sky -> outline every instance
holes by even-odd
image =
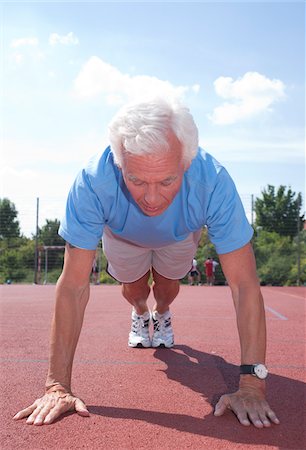
[[[69,189],[78,172],[92,155],[103,150],[108,144],[108,123],[121,106],[150,93],[179,97],[189,108],[199,129],[200,145],[224,165],[233,177],[250,221],[252,194],[255,199],[269,183],[275,186],[285,185],[305,195],[305,7],[304,1],[292,2],[145,2],[32,2],[12,1],[0,3],[1,43],[1,166],[0,198],[8,198],[15,204],[22,232],[29,237],[36,231],[36,199],[39,198],[39,227],[43,226],[47,219],[62,218]]]

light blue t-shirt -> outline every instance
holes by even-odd
[[[95,250],[103,233],[104,226],[108,226],[115,235],[141,246],[149,248],[158,248],[185,239],[189,233],[207,226],[210,239],[219,254],[230,252],[239,248],[249,242],[253,234],[253,230],[246,217],[242,203],[232,180],[226,170],[209,154],[200,148],[190,167],[184,174],[181,187],[170,206],[159,216],[150,217],[145,215],[137,205],[126,188],[121,171],[114,162],[111,150],[109,146],[104,152],[93,157],[88,164],[78,175],[68,195],[65,215],[61,222],[59,233],[64,240],[77,247],[90,250]]]

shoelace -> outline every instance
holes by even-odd
[[[144,329],[148,328],[150,319],[143,319],[142,317],[138,316],[136,317],[138,318],[133,319],[132,324],[132,332],[138,334],[142,334],[142,332]]]
[[[168,327],[171,326],[171,318],[165,319],[164,321],[161,317],[161,319],[153,319],[153,323],[154,329],[155,332],[160,334],[163,335],[166,333]]]

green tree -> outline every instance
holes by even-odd
[[[301,193],[297,194],[285,186],[282,185],[276,190],[274,186],[268,184],[267,188],[262,191],[262,198],[257,198],[255,201],[255,210],[256,216],[255,227],[262,227],[263,230],[271,232],[275,232],[283,236],[290,236],[291,238],[297,235],[299,229],[302,229],[303,216],[300,216],[302,201]]]
[[[296,262],[291,268],[288,278],[288,283],[292,285],[297,284],[306,285],[306,230],[302,230],[299,235],[294,238],[292,244],[293,250],[297,256],[296,258]]]
[[[8,198],[0,199],[0,240],[16,238],[20,237],[20,227],[19,222],[17,219],[18,213],[14,204]]]
[[[290,236],[282,236],[275,232],[270,232],[262,230],[253,242],[257,264],[257,271],[261,284],[266,285],[281,285],[296,284],[296,278],[293,283],[289,279],[289,273],[296,264],[297,258],[296,250],[293,246]]]
[[[43,245],[49,246],[56,245],[65,245],[65,243],[61,236],[58,235],[58,231],[60,224],[60,223],[58,219],[52,220],[46,219],[46,223],[39,231],[39,241],[43,243]]]
[[[45,246],[64,246],[65,242],[62,237],[58,235],[58,231],[60,224],[59,219],[52,220],[46,219],[46,223],[39,231],[39,244]],[[58,250],[54,250],[48,249],[48,269],[51,270],[57,268],[61,268],[63,261],[63,252],[59,252]],[[44,266],[45,262],[46,252],[44,252],[42,259],[42,263]]]

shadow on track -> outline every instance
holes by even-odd
[[[252,426],[244,427],[239,424],[234,414],[229,411],[223,416],[219,418],[213,416],[213,409],[219,397],[224,393],[236,390],[239,377],[239,370],[237,366],[227,363],[223,358],[193,349],[185,345],[177,345],[172,349],[157,349],[154,353],[155,358],[163,362],[168,366],[163,371],[168,378],[185,386],[200,394],[212,407],[211,413],[201,419],[189,415],[164,413],[132,408],[121,408],[101,406],[89,406],[89,413],[113,418],[145,421],[162,427],[174,429],[187,433],[212,437],[238,443],[276,446],[280,449],[288,449],[301,450],[305,444],[304,436],[305,406],[305,384],[299,381],[276,375],[270,373],[267,384],[268,401],[277,414],[281,421],[281,425],[273,425],[267,429],[256,429]]]

